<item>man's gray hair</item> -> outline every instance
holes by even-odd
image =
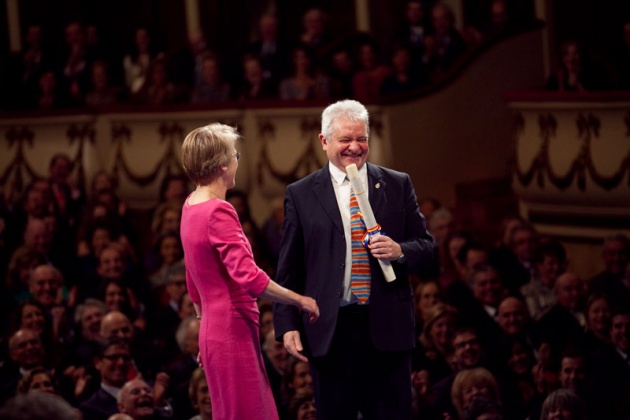
[[[369,115],[367,110],[364,105],[357,101],[353,100],[341,100],[325,108],[322,114],[321,128],[321,132],[325,138],[329,139],[333,131],[332,126],[338,118],[346,118],[355,121],[365,122],[366,128],[366,134],[369,134]]]
[[[186,346],[186,337],[189,327],[192,322],[198,322],[198,319],[195,317],[188,317],[183,319],[180,323],[176,332],[176,341],[182,353],[186,353],[185,344]]]
[[[165,278],[167,283],[171,282],[173,277],[179,275],[185,275],[186,273],[186,269],[185,264],[183,259],[181,259],[166,269]]]
[[[97,299],[93,298],[88,298],[81,304],[77,305],[74,316],[74,320],[76,325],[80,325],[83,314],[87,308],[92,307],[96,307],[100,309],[102,316],[106,313],[108,309],[106,305],[101,301]]]

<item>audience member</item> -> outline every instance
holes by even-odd
[[[353,77],[352,83],[353,87],[353,97],[358,101],[365,103],[372,103],[380,98],[381,87],[384,81],[391,73],[391,69],[387,66],[381,63],[381,58],[375,42],[365,41],[357,47],[357,58],[358,68]]]
[[[415,308],[416,330],[418,334],[423,330],[425,323],[429,316],[430,310],[433,306],[442,301],[441,293],[436,282],[432,281],[427,281],[425,282],[421,282],[416,286],[414,294],[415,304]]]
[[[478,368],[463,370],[455,377],[452,388],[452,401],[458,416],[463,419],[465,415],[465,411],[468,410],[475,397],[482,396],[500,403],[500,399],[498,383],[492,374],[486,369],[479,367]]]
[[[601,74],[593,65],[589,64],[584,56],[582,51],[577,42],[571,40],[563,42],[560,46],[560,64],[555,74],[551,75],[546,82],[545,89],[553,91],[570,92],[580,92],[604,89],[605,85]]]
[[[327,28],[327,16],[321,9],[313,8],[308,10],[304,13],[302,22],[303,26],[303,31],[300,35],[299,42],[307,48],[311,50],[315,57],[322,58],[325,49],[331,41]]]
[[[52,394],[58,394],[57,388],[58,388],[53,373],[42,367],[36,367],[24,375],[17,386],[17,394],[20,395],[28,394],[38,392],[44,392]]]
[[[259,33],[259,38],[248,45],[246,49],[246,53],[259,57],[263,73],[263,78],[271,82],[272,85],[277,86],[286,75],[287,68],[289,67],[290,53],[287,43],[282,40],[279,31],[279,23],[276,16],[269,14],[265,14],[260,18],[258,27]]]
[[[272,99],[278,96],[277,87],[269,80],[263,78],[263,69],[259,58],[251,55],[247,55],[242,59],[243,78],[241,82],[241,86],[238,94],[238,98],[244,100],[251,100]]]
[[[62,76],[61,84],[65,92],[67,92],[73,103],[78,105],[83,104],[86,92],[88,91],[90,83],[90,67],[93,59],[86,47],[85,36],[85,28],[81,23],[76,21],[68,24],[65,28],[65,50],[61,56],[60,69],[60,73]]]
[[[454,16],[452,11],[445,3],[437,3],[433,8],[431,12],[432,27],[437,49],[439,68],[444,71],[450,68],[456,61],[466,50],[466,45],[461,35],[455,27]]]
[[[630,310],[621,306],[613,312],[612,319],[611,334],[610,334],[612,345],[601,349],[593,355],[590,381],[591,387],[600,418],[613,419],[622,419],[630,417],[630,402],[627,397],[630,392],[630,366],[627,361],[630,353]]]
[[[419,0],[411,0],[406,2],[405,11],[405,21],[398,33],[398,40],[408,45],[412,62],[416,67],[420,65],[420,61],[423,54],[424,46],[424,38],[430,31],[428,20],[425,13],[425,3]],[[425,214],[428,219],[431,216]]]
[[[490,261],[497,269],[511,294],[518,295],[521,287],[529,282],[534,274],[533,257],[539,241],[538,235],[534,227],[527,223],[521,223],[511,227],[507,247],[496,249],[491,255]]]
[[[328,65],[328,73],[331,80],[331,98],[351,98],[353,94],[352,80],[354,75],[354,62],[351,54],[347,48],[340,48],[331,53],[330,62]]]
[[[532,259],[535,268],[534,274],[529,282],[520,287],[520,292],[525,299],[529,313],[533,320],[538,320],[556,303],[553,291],[556,280],[565,270],[567,265],[566,252],[563,246],[557,241],[550,240],[542,243],[537,246]]]
[[[455,308],[443,303],[437,303],[429,309],[428,315],[422,333],[419,337],[419,343],[413,351],[413,370],[416,371],[423,369],[427,370],[432,383],[436,383],[445,378],[451,373],[452,340],[458,321],[458,314]]]
[[[395,47],[391,55],[391,66],[393,70],[392,74],[384,79],[379,92],[384,96],[400,94],[416,90],[423,86],[427,85],[430,81],[429,75],[421,68],[413,68],[412,57],[410,51],[406,46],[400,45]]]
[[[212,405],[209,393],[209,390],[206,378],[203,369],[197,368],[191,376],[188,392],[189,398],[195,411],[200,414],[190,418],[190,420],[212,420]]]
[[[624,281],[624,277],[627,266],[630,261],[630,241],[627,236],[620,234],[616,234],[605,239],[603,244],[602,257],[604,264],[604,270],[592,278],[588,284],[588,294],[601,293],[607,294],[616,303],[622,303],[627,302],[630,298],[630,285]]]
[[[182,86],[173,81],[168,71],[167,63],[164,58],[158,57],[150,63],[148,75],[143,85],[136,93],[133,98],[134,102],[141,105],[151,105],[156,106],[169,105],[188,102],[188,91]]]
[[[317,69],[308,49],[304,47],[295,47],[292,52],[293,73],[291,77],[286,78],[282,80],[279,86],[279,93],[280,99],[289,100],[324,99],[329,97],[330,85],[330,80]]]
[[[565,419],[580,420],[587,420],[588,418],[583,404],[579,397],[572,391],[567,389],[558,389],[550,394],[545,400],[542,409],[541,420]]]
[[[589,354],[593,354],[602,348],[610,344],[611,319],[612,313],[612,306],[610,300],[606,295],[594,293],[589,296],[585,306],[586,328],[585,339],[582,346]]]
[[[56,420],[78,420],[82,419],[81,414],[71,406],[64,399],[59,396],[47,393],[32,393],[34,394],[20,395],[12,399],[0,409],[0,418],[7,420],[39,419]]]
[[[8,343],[9,355],[10,359],[0,368],[0,404],[15,395],[19,381],[31,370],[37,367],[41,367],[45,364],[46,355],[39,336],[35,331],[28,329],[20,329],[11,336]]]
[[[316,414],[317,410],[316,409],[314,395],[312,390],[307,388],[303,388],[298,390],[288,406],[288,413],[287,420],[313,420],[317,418]]]
[[[128,90],[131,95],[137,94],[145,83],[148,76],[151,63],[160,55],[157,51],[156,44],[153,40],[148,28],[144,27],[140,27],[135,30],[134,37],[134,41],[129,51],[123,58],[123,66],[125,81]]]
[[[193,90],[191,100],[192,103],[209,103],[229,100],[231,94],[230,89],[230,85],[222,79],[222,75],[219,61],[217,57],[213,55],[205,55],[202,60],[200,78]]]
[[[118,103],[121,101],[122,91],[119,87],[112,84],[111,77],[108,64],[102,60],[96,60],[91,67],[91,89],[86,93],[85,100],[86,104],[93,107],[113,105]]]
[[[574,273],[567,272],[559,276],[554,287],[554,291],[557,303],[538,321],[536,333],[540,339],[551,344],[559,351],[563,351],[570,345],[578,345],[584,338],[585,317],[582,311],[584,284]]]

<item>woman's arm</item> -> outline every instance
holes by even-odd
[[[259,297],[264,299],[279,303],[293,305],[310,314],[309,319],[311,323],[315,322],[319,316],[319,309],[315,300],[309,297],[300,295],[286,288],[281,286],[272,280],[271,280],[268,285]]]

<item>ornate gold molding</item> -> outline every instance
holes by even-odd
[[[591,142],[599,137],[601,122],[599,118],[590,112],[579,112],[575,121],[577,132],[577,138],[581,140],[580,149],[566,174],[558,175],[551,166],[549,152],[549,142],[551,138],[555,138],[558,125],[556,118],[551,114],[540,114],[538,120],[539,130],[539,136],[542,140],[541,145],[529,168],[525,172],[521,170],[518,164],[514,163],[514,175],[521,185],[527,187],[535,177],[539,188],[545,188],[545,175],[551,184],[560,190],[564,190],[571,186],[576,181],[577,186],[580,191],[586,191],[586,181],[589,176],[594,184],[605,190],[609,191],[620,185],[625,175],[629,174],[628,185],[630,185],[630,148],[619,166],[611,176],[602,175],[595,166],[592,158],[591,147]],[[514,127],[517,139],[524,130],[524,118],[519,112],[515,119]],[[624,118],[627,129],[626,137],[630,137],[630,110]]]

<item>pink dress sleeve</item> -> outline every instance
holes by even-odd
[[[210,216],[209,230],[208,234],[211,245],[219,254],[220,258],[223,262],[230,277],[242,287],[253,298],[257,298],[268,286],[270,279],[266,273],[256,265],[250,245],[243,232],[235,210],[229,203],[221,203],[215,209]]]
[[[188,265],[186,265],[186,278],[187,288],[189,295],[190,298],[193,303],[200,304],[201,300],[200,295],[189,271]]]

